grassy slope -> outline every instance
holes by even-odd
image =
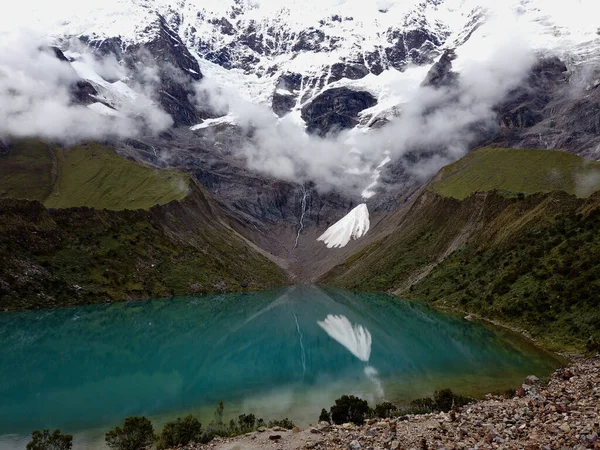
[[[429,187],[430,190],[444,196],[463,199],[475,192],[497,190],[508,194],[521,192],[526,194],[558,190],[582,197],[588,196],[596,190],[600,189],[600,162],[586,160],[580,157],[566,152],[529,149],[508,149],[484,148],[474,152],[444,168]]]
[[[42,201],[48,197],[53,187],[52,170],[53,172],[52,150],[47,144],[37,141],[24,141],[19,148],[12,148],[0,153],[0,198],[13,198],[37,200]]]
[[[40,200],[49,208],[64,208],[82,206],[104,209],[118,210],[129,209],[148,209],[155,205],[160,205],[185,198],[189,189],[189,177],[185,174],[172,171],[162,171],[138,165],[119,156],[107,148],[99,144],[92,143],[66,148],[30,140],[14,144],[4,155],[0,155],[0,193],[5,193],[4,198]]]
[[[241,283],[247,282],[250,289],[260,289],[287,284],[287,275],[276,265],[251,247],[231,229],[202,189],[193,183],[186,174],[149,169],[124,159],[96,143],[67,149],[29,141],[14,145],[0,155],[0,165],[10,177],[0,177],[0,217],[0,310],[58,306],[140,298],[223,292],[239,290]],[[39,201],[53,208],[47,210]],[[30,197],[38,201],[21,200]]]
[[[392,291],[404,296],[425,300],[437,305],[471,312],[527,330],[549,348],[565,350],[584,350],[591,336],[590,348],[600,343],[600,310],[599,306],[600,276],[600,194],[594,194],[588,199],[580,199],[565,193],[541,193],[525,196],[505,195],[507,191],[473,194],[463,200],[438,195],[430,190],[423,194],[405,217],[391,217],[397,224],[397,231],[361,251],[324,276],[321,282],[353,289]],[[504,184],[511,192],[516,193],[515,185]],[[538,185],[538,190],[543,191],[545,185]]]

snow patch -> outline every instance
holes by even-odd
[[[87,105],[88,108],[98,113],[106,116],[121,117],[123,116],[117,111],[109,107],[102,103],[98,102]]]
[[[346,246],[351,239],[358,239],[365,235],[368,231],[370,226],[369,215],[368,209],[366,204],[362,203],[349,212],[346,216],[327,229],[317,240],[325,243],[328,248],[341,248]]]
[[[194,131],[196,130],[203,129],[222,124],[235,124],[238,117],[234,114],[229,114],[224,116],[212,119],[206,119],[201,123],[190,127],[190,130]]]

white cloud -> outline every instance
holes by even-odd
[[[58,59],[43,40],[23,33],[3,34],[0,44],[0,137],[6,138],[39,137],[60,141],[71,142],[85,139],[122,138],[134,136],[140,132],[141,127],[147,126],[156,131],[164,130],[172,124],[171,118],[156,106],[144,92],[136,93],[135,98],[127,99],[120,104],[119,115],[100,114],[98,108],[90,108],[72,102],[70,89],[80,78],[70,64]],[[112,86],[103,77],[113,80],[117,78],[126,78],[126,71],[113,59],[109,58],[101,61],[86,53],[81,53],[78,57],[82,64],[92,71],[105,86]]]
[[[430,154],[407,168],[416,176],[428,178],[444,165],[463,156],[477,136],[474,126],[492,127],[496,125],[494,106],[522,81],[535,61],[534,53],[527,44],[527,38],[519,29],[520,25],[516,16],[503,13],[490,16],[488,23],[473,35],[471,44],[458,52],[457,66],[460,73],[458,87],[437,90],[430,87],[415,87],[407,102],[398,106],[401,115],[379,130],[347,130],[334,137],[321,138],[307,135],[299,123],[298,111],[279,120],[267,106],[252,104],[233,88],[217,86],[207,80],[199,88],[220,113],[228,112],[238,117],[239,125],[252,131],[253,141],[238,150],[245,157],[250,168],[282,178],[298,181],[312,180],[323,186],[335,186],[361,192],[372,180],[373,171],[389,155],[393,161],[409,152],[424,151]],[[388,86],[388,90],[401,92],[404,86]]]

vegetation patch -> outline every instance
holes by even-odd
[[[600,189],[600,162],[588,160],[566,152],[549,150],[525,149],[484,148],[473,152],[458,161],[443,168],[428,189],[441,195],[462,200],[474,193],[496,190],[506,195],[529,194],[541,192],[562,191],[581,197],[586,197]]]
[[[203,198],[193,201],[201,193],[196,193],[182,205],[154,207],[151,211],[113,211],[78,208],[48,210],[37,202],[10,200],[0,200],[0,310],[28,309],[140,299],[239,291],[243,283],[248,283],[248,289],[255,290],[284,285],[288,281],[285,273],[272,262],[251,248],[208,209],[198,217]]]
[[[188,174],[173,171],[159,170],[137,164],[118,155],[109,147],[94,142],[66,148],[55,144],[47,144],[32,139],[13,143],[0,152],[0,198],[28,199],[42,201],[48,208],[64,208],[85,206],[98,209],[121,210],[148,209],[155,205],[162,205],[174,201],[182,200],[189,194],[190,182]]]
[[[449,308],[475,314],[525,331],[547,348],[560,351],[593,352],[600,348],[600,312],[597,293],[600,285],[600,192],[581,198],[561,192],[508,195],[499,191],[473,193],[463,201],[426,190],[406,215],[396,220],[401,224],[396,231],[362,250],[324,276],[320,282],[349,289],[392,292],[403,297],[426,301],[438,307]],[[569,161],[572,155],[564,154]]]
[[[54,151],[49,145],[39,141],[25,141],[17,146],[10,146],[4,149],[0,149],[0,198],[29,199],[43,201],[49,196],[52,191],[54,182],[53,171],[53,161]]]

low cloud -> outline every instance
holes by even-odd
[[[535,61],[535,55],[527,45],[527,37],[522,33],[516,16],[505,11],[490,12],[487,24],[479,29],[467,44],[457,50],[456,67],[460,75],[456,86],[449,88],[418,87],[411,100],[396,107],[400,113],[382,128],[344,131],[335,136],[326,137],[308,136],[299,124],[298,112],[292,113],[282,119],[277,118],[267,105],[257,105],[243,100],[239,92],[212,84],[208,79],[200,87],[201,97],[209,100],[215,111],[234,115],[239,125],[251,132],[252,140],[238,150],[246,160],[249,167],[277,177],[300,182],[311,180],[322,186],[334,186],[360,192],[371,182],[373,172],[388,155],[393,162],[408,154],[421,154],[423,158],[411,158],[414,162],[405,162],[407,170],[417,177],[428,178],[444,165],[463,156],[483,132],[497,128],[495,107],[508,93],[522,82]]]
[[[123,138],[135,136],[145,128],[160,132],[172,124],[171,118],[159,108],[143,90],[132,90],[134,96],[121,98],[118,113],[102,106],[96,110],[73,102],[71,91],[73,85],[81,79],[70,64],[57,58],[46,40],[31,37],[22,32],[9,35],[4,33],[0,42],[0,138],[39,137],[67,143],[88,139]],[[100,77],[99,81],[107,84],[128,77],[126,70],[111,58],[99,60],[86,51],[77,55],[78,62]]]

